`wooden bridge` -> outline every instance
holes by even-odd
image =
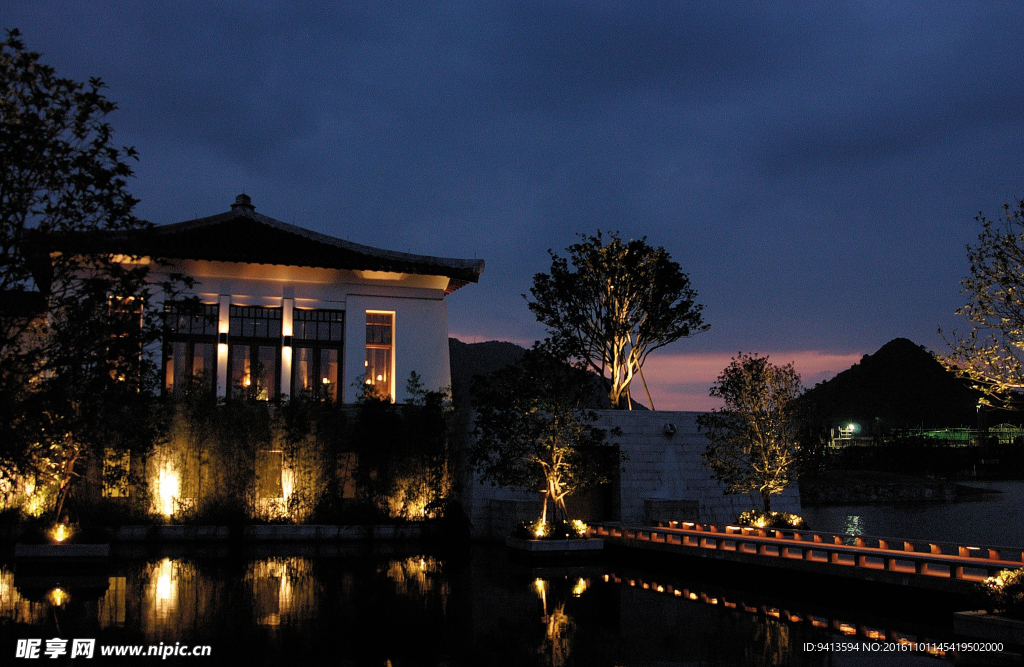
[[[979,582],[1003,569],[1024,568],[1024,549],[992,546],[967,546],[951,543],[805,531],[726,526],[671,521],[657,523],[652,527],[631,527],[608,523],[591,524],[590,535],[603,538],[607,545],[656,553],[705,558],[801,571],[958,593],[968,593]]]

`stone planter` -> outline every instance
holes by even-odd
[[[1024,621],[992,615],[983,610],[973,611],[955,612],[954,617],[954,632],[974,638],[1019,645],[1024,645]]]
[[[507,536],[506,543],[509,548],[524,553],[550,555],[591,553],[603,550],[603,540],[595,538],[552,540],[541,539],[529,540]]]

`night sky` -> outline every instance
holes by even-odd
[[[0,15],[0,27],[21,29],[26,44],[65,77],[103,77],[120,109],[110,117],[118,143],[135,146],[141,155],[130,188],[141,201],[136,213],[158,224],[220,213],[244,190],[262,214],[355,242],[422,254],[486,259],[482,280],[448,297],[451,334],[468,342],[499,339],[527,344],[544,335],[520,296],[549,264],[547,248],[564,249],[579,234],[612,229],[665,247],[690,275],[712,329],[653,354],[645,368],[658,409],[702,409],[712,405],[706,389],[736,351],[768,353],[777,362],[794,361],[808,386],[829,377],[898,335],[941,351],[937,328],[956,326],[960,279],[967,273],[965,247],[980,231],[972,217],[1024,196],[1024,2],[798,3],[787,9],[772,3],[503,2],[330,4],[297,10],[288,3],[72,2],[6,1]]]

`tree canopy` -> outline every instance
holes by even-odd
[[[540,490],[546,494],[541,518],[546,521],[548,501],[554,504],[556,518],[567,519],[564,498],[575,492],[610,480],[620,462],[616,449],[607,445],[607,432],[593,425],[598,415],[585,407],[593,400],[592,384],[582,377],[583,373],[535,347],[517,363],[478,380],[474,388],[477,409],[475,442],[470,449],[470,459],[483,480],[498,485]]]
[[[131,213],[137,201],[126,188],[135,150],[112,145],[113,130],[105,117],[117,107],[103,95],[103,82],[95,77],[86,84],[57,76],[53,68],[41,63],[39,54],[26,50],[17,30],[11,30],[0,46],[0,295],[0,411],[3,417],[0,456],[0,478],[10,491],[16,477],[36,479],[35,488],[55,484],[54,508],[59,514],[80,462],[107,447],[130,448],[153,435],[138,414],[155,378],[148,350],[159,334],[159,315],[151,310],[147,267],[131,258],[79,252],[81,239],[147,227]]]
[[[702,316],[703,306],[696,302],[697,295],[690,285],[689,278],[663,247],[651,247],[644,238],[624,241],[617,232],[608,232],[607,237],[599,231],[595,236],[580,236],[582,242],[569,246],[567,258],[549,250],[552,261],[550,274],[539,273],[534,276],[529,308],[548,329],[550,348],[560,356],[575,361],[599,374],[607,384],[612,408],[632,409],[631,384],[637,374],[643,383],[642,366],[651,352],[675,341],[708,330]]]
[[[801,381],[792,364],[777,367],[766,357],[739,353],[723,371],[710,391],[710,396],[724,400],[725,407],[697,417],[698,426],[705,432],[708,442],[703,457],[717,479],[725,485],[727,494],[756,492],[761,496],[764,512],[770,512],[771,496],[784,490],[793,480],[798,459],[797,424],[793,402],[802,392]]]
[[[975,388],[985,392],[985,403],[1007,407],[1019,407],[1019,395],[1024,386],[1024,199],[1014,207],[1004,205],[1002,218],[992,220],[979,213],[976,219],[982,226],[976,244],[966,247],[971,271],[961,282],[961,291],[969,301],[956,312],[969,323],[970,330],[965,333],[954,331],[948,341],[952,352],[942,360],[946,366],[972,381]]]

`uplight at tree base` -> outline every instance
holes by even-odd
[[[70,598],[67,592],[58,587],[52,590],[49,595],[49,599],[52,605],[56,607],[61,607],[65,605]]]
[[[71,536],[71,531],[69,527],[62,523],[55,526],[50,532],[51,536],[56,543],[62,543]]]

